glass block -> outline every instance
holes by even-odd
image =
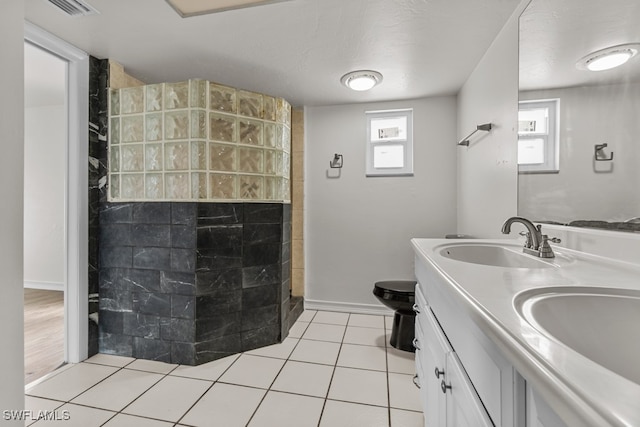
[[[275,150],[264,150],[264,174],[275,175],[277,172],[277,156]]]
[[[263,173],[264,169],[264,161],[263,150],[254,148],[242,147],[238,148],[239,153],[239,157],[238,170],[242,172],[255,173]]]
[[[189,111],[174,111],[165,113],[165,139],[185,139],[189,138]]]
[[[144,174],[121,174],[120,177],[120,195],[122,199],[129,199],[133,200],[137,199],[139,200],[144,198]]]
[[[203,139],[207,138],[206,121],[206,110],[192,110],[190,114],[191,114],[191,138]]]
[[[239,185],[239,193],[241,199],[264,199],[264,177],[260,176],[250,175],[238,175]]]
[[[165,110],[185,108],[188,108],[189,104],[189,81],[173,83],[165,83],[164,90],[164,106]]]
[[[189,173],[167,173],[165,176],[165,198],[171,200],[185,199],[189,199],[191,194],[189,180]]]
[[[138,87],[125,88],[120,90],[120,106],[121,114],[125,114],[142,113],[144,109],[144,98],[143,94],[144,89],[143,85]]]
[[[134,172],[143,171],[144,159],[144,154],[143,145],[138,144],[134,145],[125,145],[121,147],[121,170],[124,172]]]
[[[258,145],[263,145],[263,122],[254,120],[242,119],[238,121],[239,135],[239,142],[243,144]]]
[[[287,152],[283,153],[282,174],[283,177],[289,179],[290,177],[290,169],[291,163],[290,156]]]
[[[265,199],[270,200],[281,200],[281,178],[277,177],[271,177],[267,176],[265,179]]]
[[[162,113],[157,113],[153,114],[145,114],[145,141],[158,141],[162,139]]]
[[[120,142],[120,127],[121,129],[120,122],[121,124],[120,118],[111,118],[110,123],[110,127],[108,131],[109,135],[110,144],[119,144]]]
[[[185,170],[189,169],[190,162],[189,143],[187,142],[181,142],[179,143],[164,143],[165,151],[164,155],[165,163],[165,170]]]
[[[146,111],[148,112],[161,111],[163,108],[163,84],[155,84],[153,85],[146,85]]]
[[[236,90],[230,87],[209,83],[209,102],[211,110],[227,112],[228,113],[236,113]]]
[[[283,154],[285,154],[281,151],[276,151],[276,174],[279,176],[283,176]]]
[[[278,136],[281,141],[282,149],[286,152],[290,152],[291,150],[291,132],[289,127],[285,126],[280,129],[282,133]]]
[[[163,168],[163,144],[145,144],[145,171],[161,171]]]
[[[163,175],[158,173],[154,174],[145,174],[145,195],[146,199],[161,199],[164,197],[163,192]]]
[[[119,199],[120,197],[120,175],[116,174],[110,174],[109,177],[109,188],[111,199]]]
[[[192,193],[191,198],[194,199],[206,199],[207,195],[207,184],[206,173],[191,173],[191,189]]]
[[[263,98],[263,102],[264,116],[263,116],[265,120],[274,121],[276,120],[276,113],[275,98],[270,96],[264,95]]]
[[[142,115],[134,116],[122,117],[121,122],[121,138],[122,142],[142,142],[144,135],[144,129],[143,125],[144,123],[144,119]]]
[[[110,101],[109,106],[110,104],[110,110],[109,114],[112,116],[120,115],[120,94],[118,89],[111,89],[109,92]]]
[[[212,199],[237,199],[237,175],[229,174],[209,173],[209,185],[210,193],[209,197]]]
[[[283,149],[283,141],[284,129],[284,125],[280,124],[276,125],[276,138],[275,147],[278,149]]]
[[[276,125],[272,123],[264,123],[264,144],[266,147],[275,148],[276,146]]]
[[[282,200],[285,201],[290,201],[291,197],[291,191],[290,182],[288,179],[284,178],[282,180]]]
[[[119,172],[120,170],[120,150],[118,146],[114,147],[110,147],[109,152],[109,161],[108,170],[111,172]]]
[[[236,171],[236,147],[231,145],[211,143],[209,145],[209,169],[219,171]]]
[[[276,98],[276,122],[285,124],[289,126],[291,121],[291,106],[287,101],[282,98]]]
[[[212,113],[209,115],[210,131],[210,139],[228,142],[236,142],[236,118],[232,116],[226,116]]]
[[[206,170],[206,159],[207,161],[206,152],[206,142],[202,141],[195,141],[191,143],[191,170]]]
[[[190,90],[190,107],[195,108],[199,108],[206,109],[207,81],[205,80],[201,80],[193,79],[189,80]]]
[[[258,118],[263,118],[263,96],[262,94],[246,91],[238,91],[238,114],[249,117]]]

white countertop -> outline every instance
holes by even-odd
[[[481,329],[498,347],[520,373],[538,392],[568,425],[595,426],[640,426],[640,385],[633,382],[603,367],[562,344],[540,333],[520,317],[513,305],[514,297],[523,291],[554,286],[603,287],[640,290],[640,265],[622,262],[554,246],[555,258],[548,261],[558,266],[547,268],[510,268],[482,265],[449,259],[439,253],[442,246],[465,244],[498,244],[517,249],[522,245],[514,239],[488,240],[411,239],[416,255],[439,274],[450,287],[451,292]],[[640,340],[640,333],[628,339]],[[617,347],[611,351],[625,351]]]

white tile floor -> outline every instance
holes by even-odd
[[[58,417],[69,419],[29,421],[26,425],[40,426],[99,427],[243,426],[258,427],[420,427],[424,425],[417,390],[412,382],[414,371],[413,354],[397,350],[388,345],[392,317],[306,310],[291,329],[289,336],[283,343],[232,356],[195,367],[175,365],[100,354],[80,364],[64,367],[27,390],[26,409],[35,415],[42,411],[53,411]]]

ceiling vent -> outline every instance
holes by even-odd
[[[100,13],[96,9],[85,2],[80,0],[46,0],[50,3],[57,7],[61,10],[68,15],[73,16],[86,16]]]

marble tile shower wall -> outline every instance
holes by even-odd
[[[108,117],[109,60],[90,57],[89,82],[89,120],[88,139],[89,145],[88,180],[89,184],[88,195],[89,202],[88,211],[88,282],[89,304],[88,349],[88,355],[92,356],[98,352],[99,331],[98,326],[99,265],[98,261],[99,242],[98,244],[100,226],[99,221],[99,211],[101,204],[107,202],[107,165],[108,149],[107,145]]]
[[[190,80],[182,82],[157,84],[110,90],[109,180],[111,201],[157,201],[161,200],[226,201],[290,201],[291,107],[284,99],[237,89],[202,80]]]
[[[291,215],[290,205],[279,203],[231,203],[158,202],[154,203],[105,203],[100,212],[101,233],[100,244],[100,352],[105,353],[175,363],[195,365],[236,353],[279,342],[286,337],[289,327],[289,311]]]

